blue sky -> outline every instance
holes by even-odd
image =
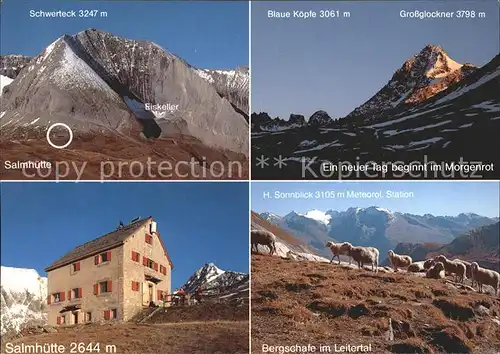
[[[300,213],[305,213],[314,209],[325,211],[330,210],[343,211],[351,207],[362,207],[377,206],[394,211],[422,215],[428,213],[441,216],[446,215],[455,216],[461,213],[471,212],[488,217],[499,217],[499,196],[500,198],[499,182],[351,182],[301,183],[253,182],[251,186],[251,196],[252,210],[259,212],[267,211],[283,216],[293,210]],[[370,192],[381,192],[385,196],[386,191],[397,191],[412,192],[414,197],[406,199],[366,199],[342,198],[330,199],[326,198],[314,199],[280,199],[274,198],[276,192],[297,192],[295,191],[309,192],[324,191],[345,192],[349,191]],[[263,197],[267,191],[272,198]]]
[[[1,54],[14,54],[37,55],[48,45],[64,34],[74,34],[89,28],[97,28],[125,38],[151,40],[167,50],[183,58],[195,66],[205,68],[233,68],[240,65],[248,65],[248,3],[243,1],[235,2],[196,2],[109,1],[66,1],[32,0],[25,1],[13,0],[4,0],[1,9]],[[108,16],[104,18],[61,18],[57,19],[29,18],[30,10],[56,11],[61,10],[79,10],[81,9],[94,9],[107,12]]]
[[[499,53],[499,25],[498,10],[499,4],[496,0],[478,1],[412,1],[302,2],[279,2],[257,1],[252,3],[252,61],[252,112],[264,112],[287,119],[291,112],[309,116],[317,110],[324,109],[334,118],[344,116],[366,101],[387,83],[398,68],[408,59],[417,53],[428,44],[441,45],[455,61],[462,63],[468,62],[481,67]],[[486,18],[464,19],[416,19],[400,18],[400,10],[454,11],[467,9],[486,12]],[[350,12],[350,18],[320,19],[267,19],[267,11],[319,10],[330,9]]]
[[[172,273],[172,288],[180,286],[199,268],[212,261],[222,269],[248,273],[249,254],[248,229],[248,184],[244,182],[227,182],[145,183],[2,183],[1,188],[1,258],[3,266],[34,268],[41,274],[46,273],[42,270],[74,247],[98,237],[115,229],[121,221],[128,222],[136,217],[153,216],[158,223],[158,229],[164,241],[175,268]]]

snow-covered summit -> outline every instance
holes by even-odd
[[[364,115],[368,115],[372,117],[377,116],[387,110],[407,104],[413,104],[421,102],[433,96],[469,75],[478,68],[470,64],[461,64],[452,59],[448,54],[441,46],[428,44],[421,51],[405,61],[401,67],[395,72],[387,84],[366,102],[351,112],[348,117]]]
[[[1,266],[0,273],[0,284],[4,290],[13,293],[23,293],[27,292],[40,299],[46,299],[47,295],[47,277],[41,277],[35,269],[18,268]]]
[[[47,316],[44,310],[47,293],[47,277],[41,277],[37,271],[33,269],[18,268],[1,266],[0,273],[1,278],[0,281],[1,288],[0,307],[1,312],[0,321],[0,334],[2,335],[8,332],[18,332],[24,327],[31,324],[45,324]]]
[[[326,225],[330,222],[331,218],[331,216],[324,212],[319,210],[314,209],[314,210],[309,211],[305,214],[303,214],[303,216],[320,222]]]
[[[248,274],[237,272],[223,270],[219,268],[213,263],[208,263],[196,271],[194,273],[182,287],[187,293],[194,293],[197,289],[201,288],[205,294],[214,293],[225,293],[240,287],[244,283],[248,281]]]

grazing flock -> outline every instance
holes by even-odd
[[[395,273],[400,269],[405,269],[411,273],[416,273],[425,272],[425,277],[433,279],[443,279],[447,275],[453,275],[455,281],[464,285],[465,279],[470,279],[473,287],[477,285],[478,290],[481,294],[483,290],[483,285],[491,285],[495,290],[495,295],[498,294],[500,287],[500,274],[496,271],[480,267],[477,262],[469,262],[458,259],[450,260],[443,255],[439,255],[434,258],[422,261],[414,262],[410,256],[406,255],[398,255],[392,249],[388,253],[388,258]],[[379,250],[374,247],[353,246],[350,242],[336,243],[330,241],[326,243],[326,247],[330,249],[333,255],[330,261],[331,264],[336,256],[340,265],[340,255],[344,255],[349,257],[349,266],[353,261],[357,262],[358,268],[364,268],[364,265],[370,265],[373,272],[377,273],[379,264]],[[258,251],[258,245],[269,247],[269,254],[272,255],[276,252],[276,237],[273,233],[266,230],[251,230],[251,237],[252,250]]]
[[[480,267],[477,262],[469,262],[458,259],[450,260],[443,255],[439,255],[432,259],[428,259],[424,261],[414,262],[410,256],[406,255],[398,255],[392,249],[388,253],[388,258],[394,271],[397,272],[399,268],[404,268],[409,272],[425,272],[427,278],[438,279],[445,278],[446,274],[454,275],[454,282],[464,283],[465,279],[470,279],[473,287],[476,284],[480,293],[483,291],[483,285],[491,285],[495,290],[495,295],[497,295],[500,287],[500,274],[496,271]],[[340,255],[350,256],[349,265],[353,259],[358,262],[358,267],[363,268],[365,264],[372,264],[372,271],[378,272],[378,265],[379,251],[373,247],[352,246],[349,242],[339,243],[327,242],[326,247],[330,249],[333,255],[330,264],[336,256],[340,265]]]

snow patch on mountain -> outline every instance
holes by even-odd
[[[499,76],[500,76],[500,67],[497,67],[494,71],[489,74],[482,77],[474,83],[470,85],[466,85],[458,89],[439,99],[432,105],[435,106],[448,101],[456,98],[468,92],[477,88],[491,80],[493,80]]]
[[[60,39],[59,37],[58,39],[45,48],[45,49],[43,52],[43,53],[40,58],[42,62],[43,61],[46,60],[50,55],[56,46],[57,42],[58,43]],[[37,61],[38,63],[38,60]]]
[[[326,213],[319,210],[311,210],[304,215],[305,217],[310,218],[323,223],[323,224],[328,225],[331,219],[331,216],[326,214]]]
[[[1,266],[0,271],[0,284],[4,289],[14,293],[21,293],[28,292],[40,299],[45,299],[47,296],[47,277],[41,277],[35,269],[16,268]]]
[[[208,295],[211,294],[233,293],[248,290],[249,286],[248,280],[249,278],[248,274],[237,272],[223,270],[219,268],[213,263],[208,263],[196,271],[181,288],[185,290],[188,293],[193,293],[197,291],[197,289],[202,289],[204,294]]]
[[[54,81],[63,88],[66,88],[78,86],[83,89],[95,89],[105,94],[108,98],[116,101],[120,98],[99,75],[83,60],[73,51],[67,43],[64,43],[64,56],[61,62],[61,66],[54,71]]]
[[[18,332],[27,325],[35,323],[44,324],[47,319],[47,315],[44,310],[47,296],[47,278],[40,276],[36,270],[32,269],[17,268],[1,266],[0,273],[1,296],[0,301],[1,316],[0,317],[0,334],[2,335],[8,332]]]
[[[8,86],[8,85],[14,80],[6,76],[2,75],[0,75],[0,96],[2,95],[3,89],[3,88]]]

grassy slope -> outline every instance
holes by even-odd
[[[252,352],[260,353],[263,344],[279,345],[311,344],[315,345],[372,344],[372,353],[396,352],[401,353],[416,352],[420,353],[455,352],[490,353],[492,348],[500,351],[500,322],[496,323],[492,320],[500,319],[500,299],[456,288],[443,281],[433,280],[406,274],[382,273],[374,274],[365,270],[349,269],[342,266],[310,262],[294,262],[275,257],[252,255]],[[385,340],[390,317],[392,321],[394,341]]]

